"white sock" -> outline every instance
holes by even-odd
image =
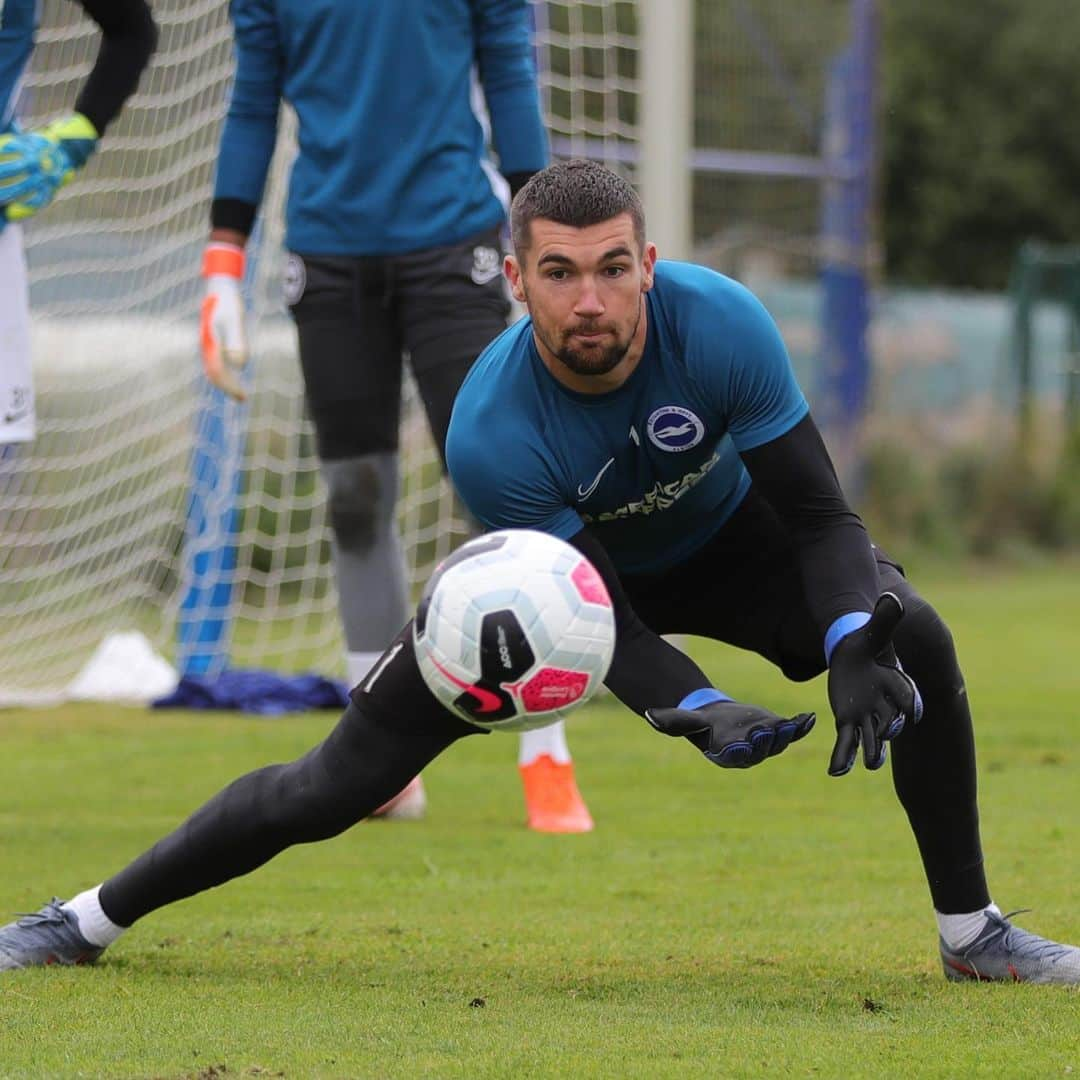
[[[987,911],[1000,916],[1002,911],[992,901],[987,907],[970,913],[946,914],[935,912],[940,934],[948,947],[955,951],[963,948],[973,942],[983,928]]]
[[[348,652],[346,658],[348,675],[351,687],[355,687],[361,683],[383,654],[379,652]]]
[[[79,931],[89,944],[101,947],[109,946],[127,929],[112,922],[104,912],[99,901],[100,885],[92,889],[85,891],[63,904],[63,908],[74,912],[78,921]]]
[[[548,726],[523,732],[520,734],[518,761],[519,767],[530,764],[542,755],[547,754],[558,764],[565,764],[572,760],[566,740],[564,722],[560,720]]]

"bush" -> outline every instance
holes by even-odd
[[[952,451],[936,460],[928,460],[916,452],[892,442],[878,442],[869,448],[866,457],[865,494],[859,509],[876,539],[885,547],[913,548],[940,556],[995,556],[1024,549],[1080,550],[1080,451],[1069,449],[1047,466],[1037,466],[1012,449],[992,454],[975,447]]]

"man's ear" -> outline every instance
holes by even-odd
[[[654,281],[654,276],[655,266],[658,256],[656,244],[648,241],[646,244],[643,259],[642,292],[647,292],[652,288]]]
[[[513,298],[520,303],[526,303],[526,298],[520,265],[514,255],[505,255],[503,270],[510,287]]]

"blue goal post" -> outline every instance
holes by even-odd
[[[249,408],[248,403],[236,401],[202,378],[194,418],[193,444],[189,466],[189,484],[180,570],[180,604],[177,617],[175,665],[181,676],[214,679],[229,667],[232,628],[233,591],[236,585],[237,540],[240,524],[239,500]],[[262,237],[261,219],[249,240],[243,289],[245,311],[250,312],[252,287],[257,268]],[[248,363],[240,373],[241,384],[250,391],[253,363],[248,335]]]

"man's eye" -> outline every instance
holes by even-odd
[[[620,266],[610,266],[605,269],[606,276],[610,278],[617,278],[622,276],[626,271],[624,267]]]
[[[569,273],[564,269],[554,269],[549,272],[549,279],[555,281],[562,281],[566,279]]]

